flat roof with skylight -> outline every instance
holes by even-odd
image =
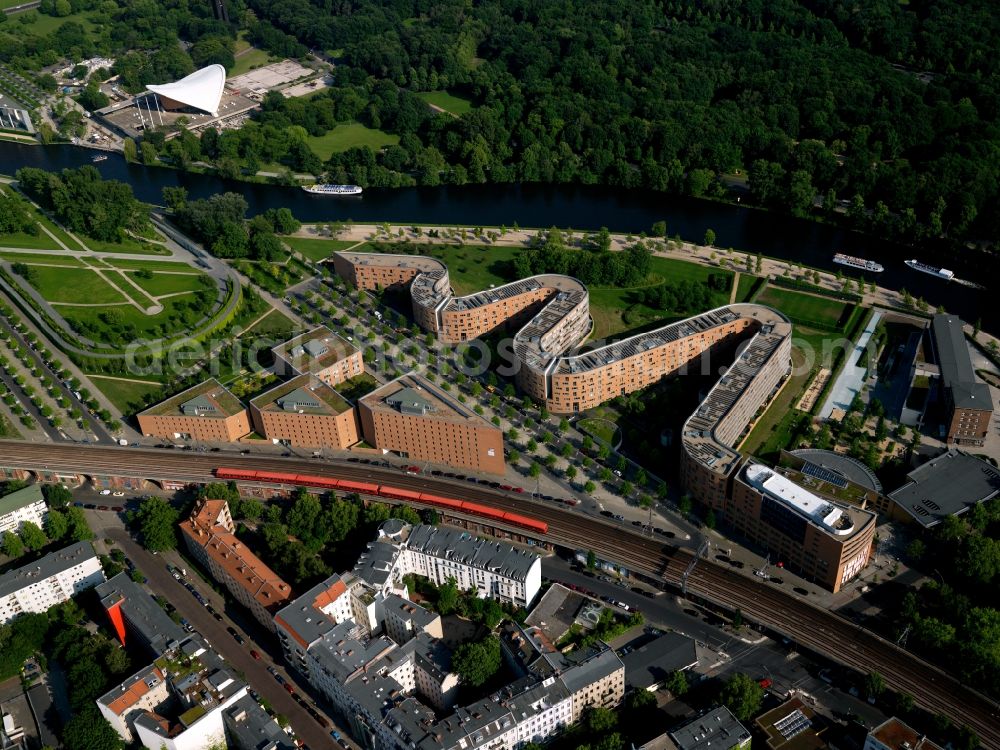
[[[221,418],[230,417],[244,410],[243,403],[216,380],[209,379],[147,409],[136,416],[163,416]]]
[[[257,397],[251,401],[252,405],[262,412],[270,412],[308,414],[336,416],[350,410],[353,406],[331,387],[307,373],[296,377]]]
[[[321,371],[358,352],[357,348],[325,326],[321,326],[305,334],[295,337],[272,349],[274,356],[283,360],[300,373]]]

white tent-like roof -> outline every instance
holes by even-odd
[[[213,64],[194,72],[180,80],[172,83],[147,86],[148,90],[185,105],[216,115],[223,91],[226,78],[225,68],[220,64]]]

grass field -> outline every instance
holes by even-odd
[[[31,235],[26,233],[20,232],[8,234],[0,234],[0,246],[7,247],[37,249],[49,249],[56,250],[60,249],[57,244],[53,239],[43,232],[39,231],[37,235]]]
[[[321,159],[326,160],[334,153],[342,152],[354,147],[366,146],[376,151],[388,145],[397,144],[400,136],[386,133],[380,130],[368,128],[357,121],[345,124],[339,124],[331,131],[322,136],[316,137],[310,136],[306,138],[306,143]]]
[[[245,331],[244,334],[251,333],[253,337],[270,336],[283,339],[289,337],[296,330],[296,323],[290,319],[278,310],[273,310],[261,319],[253,326]]]
[[[751,274],[741,273],[738,284],[735,301],[739,303],[743,303],[748,302],[761,278]]]
[[[65,255],[52,255],[12,252],[4,252],[0,251],[0,259],[6,260],[13,263],[20,262],[31,265],[58,266],[67,266],[82,267],[82,263],[74,257]]]
[[[184,273],[201,274],[196,269],[186,263],[169,261],[120,259],[115,257],[103,259],[95,259],[92,264],[104,267],[126,270],[141,270],[162,271]]]
[[[794,323],[811,324],[823,328],[837,329],[847,307],[848,303],[842,301],[768,286],[756,299],[758,303],[775,308],[787,315]]]
[[[329,257],[333,252],[346,249],[358,243],[352,241],[316,238],[292,237],[281,237],[282,241],[294,250],[313,261],[320,261]]]
[[[627,332],[637,332],[637,329],[647,328],[657,323],[665,324],[678,317],[686,315],[688,311],[655,310],[634,302],[635,291],[665,283],[681,281],[705,282],[711,275],[724,275],[731,280],[726,291],[712,292],[712,307],[724,305],[729,301],[732,273],[681,260],[653,257],[651,264],[651,273],[647,284],[630,288],[593,287],[589,289],[591,314],[594,321],[593,339],[601,339]]]
[[[473,108],[470,100],[449,93],[449,92],[441,90],[442,91],[425,92],[419,93],[418,97],[430,104],[438,107],[454,115],[459,116],[469,111]]]
[[[90,374],[88,376],[97,388],[125,415],[131,415],[137,411],[136,406],[142,403],[144,397],[151,394],[155,395],[162,392],[162,385],[158,383],[141,384],[137,382]]]
[[[94,271],[87,269],[73,269],[32,266],[32,284],[49,302],[79,304],[108,303],[124,303],[128,301]]]
[[[0,438],[15,439],[19,439],[22,437],[5,414],[0,413]]]
[[[96,25],[85,12],[73,13],[64,17],[56,17],[42,14],[37,11],[26,11],[12,17],[7,24],[7,30],[13,32],[28,32],[40,35],[46,35],[56,30],[63,24],[71,21],[81,24],[88,35],[95,29]],[[30,19],[26,23],[23,19]],[[20,4],[16,1],[13,5]]]
[[[120,242],[110,242],[99,240],[86,236],[80,236],[83,243],[93,251],[98,252],[152,255],[166,255],[170,252],[160,245],[142,242],[130,237],[126,237]],[[76,247],[75,243],[70,247]]]
[[[190,297],[182,296],[162,300],[164,309],[156,315],[148,315],[131,305],[122,305],[111,308],[121,313],[123,325],[134,325],[139,336],[158,339],[171,336],[190,327],[184,324],[179,313],[175,308],[180,303],[186,304]],[[59,307],[60,314],[69,321],[87,324],[98,331],[108,328],[100,316],[109,309],[105,307],[90,307],[63,305]],[[93,338],[103,339],[96,333],[87,335]]]
[[[265,51],[255,48],[250,48],[250,50],[236,57],[234,67],[227,73],[227,77],[232,77],[240,75],[253,69],[267,64],[269,60],[269,54]]]
[[[154,272],[152,278],[147,279],[139,277],[135,272],[127,272],[128,277],[136,284],[152,296],[157,297],[164,295],[195,291],[206,287],[200,279],[207,278],[204,274],[194,273],[168,273]]]

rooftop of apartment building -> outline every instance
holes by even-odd
[[[345,683],[361,673],[387,653],[399,647],[392,640],[384,636],[367,638],[357,624],[350,620],[336,624],[319,639],[310,649],[310,653],[324,669],[341,683]]]
[[[889,497],[918,523],[925,527],[934,526],[948,516],[961,514],[973,506],[993,498],[1000,492],[1000,470],[980,459],[962,451],[949,450],[910,472],[907,476],[907,484],[889,493]]]
[[[105,706],[115,715],[122,716],[130,712],[143,697],[164,683],[166,676],[163,671],[155,665],[150,665],[140,670],[106,693],[98,699],[99,703]]]
[[[96,587],[95,591],[105,609],[109,610],[120,602],[122,614],[136,633],[155,653],[160,654],[177,645],[188,636],[180,626],[174,622],[149,594],[126,573],[122,572]]]
[[[578,344],[580,340],[557,340],[557,351],[549,351],[544,348],[543,339],[549,332],[556,328],[580,305],[589,301],[587,288],[574,279],[569,279],[574,283],[565,288],[559,288],[555,296],[550,298],[545,306],[515,335],[514,346],[518,358],[527,366],[537,369],[545,369],[554,357],[560,355],[569,348]],[[566,280],[570,277],[560,277]]]
[[[42,485],[36,483],[27,486],[6,495],[0,497],[0,517],[7,515],[30,505],[40,502],[44,502],[44,496],[42,490]]]
[[[163,655],[154,661],[154,665],[163,672],[173,689],[173,695],[180,700],[180,712],[175,716],[168,717],[153,713],[143,713],[134,722],[163,737],[175,737],[196,723],[207,714],[219,707],[246,687],[245,683],[229,670],[220,656],[212,650],[198,636],[192,636],[177,649]]]
[[[739,317],[750,318],[758,323],[758,329],[734,362],[716,383],[696,410],[686,421],[683,428],[684,448],[691,457],[720,475],[728,475],[739,462],[741,456],[734,446],[723,443],[715,434],[716,427],[728,414],[741,395],[769,362],[792,332],[792,325],[783,315],[765,306],[753,304],[735,304],[711,312],[727,311]]]
[[[422,630],[431,625],[440,616],[435,613],[397,594],[391,593],[384,598],[383,603],[384,610],[398,619],[411,623],[414,631]]]
[[[745,482],[764,495],[802,518],[827,535],[845,541],[868,528],[875,521],[876,513],[848,504],[838,504],[817,495],[774,470],[761,464],[750,462],[743,468],[742,477]]]
[[[506,621],[501,628],[501,643],[521,669],[540,679],[558,676],[569,691],[573,693],[610,675],[623,668],[623,662],[616,652],[602,641],[588,647],[563,651],[554,644],[538,626],[528,626]]]
[[[713,750],[717,748],[732,748],[738,745],[750,743],[751,735],[726,707],[720,706],[670,732],[670,737],[679,750]]]
[[[276,614],[275,622],[288,631],[302,648],[307,648],[332,629],[336,622],[322,610],[348,591],[351,575],[345,576],[334,574],[322,582],[315,585],[287,605]]]
[[[204,500],[195,506],[191,516],[180,523],[181,531],[195,543],[204,548],[207,554],[236,582],[265,608],[281,606],[292,597],[291,588],[230,531],[217,521],[226,500]]]
[[[540,559],[538,555],[520,550],[508,544],[479,538],[465,531],[420,524],[412,526],[406,539],[406,547],[439,558],[456,562],[519,581],[524,581],[533,565]]]
[[[484,427],[493,427],[490,423],[416,373],[408,373],[374,390],[361,398],[359,402],[374,412],[392,412],[457,423],[480,423]]]
[[[870,731],[868,735],[892,750],[942,750],[941,746],[921,735],[898,718],[892,717]]]
[[[576,355],[562,358],[556,371],[561,374],[576,373],[597,369],[690,336],[708,331],[742,317],[732,309],[727,307],[722,307],[668,325],[648,332],[638,334],[591,351]]]
[[[136,416],[164,416],[218,418],[226,418],[242,412],[245,408],[239,399],[213,378],[196,385],[141,412]]]
[[[333,388],[309,373],[304,373],[254,398],[250,403],[262,412],[269,412],[316,415],[336,416],[350,410],[354,407]]]
[[[295,337],[273,348],[272,352],[274,356],[288,362],[298,373],[315,372],[327,368],[359,351],[355,346],[330,330],[324,325]]]
[[[16,592],[23,588],[73,568],[91,558],[96,558],[95,550],[89,541],[80,541],[72,544],[60,550],[49,553],[39,559],[3,573],[0,577],[0,598]]]
[[[938,365],[943,386],[950,391],[956,408],[992,410],[993,406],[988,386],[976,379],[963,328],[963,322],[956,316],[949,314],[938,314],[932,319],[931,330]]]
[[[541,274],[516,281],[461,297],[452,297],[446,307],[447,311],[461,312],[475,309],[530,293],[545,289],[553,290],[557,294],[586,293],[586,287],[579,281],[574,278],[559,274]]]
[[[769,750],[822,750],[828,746],[821,734],[824,725],[817,722],[815,712],[798,697],[794,696],[782,704],[757,717],[754,722],[758,730],[765,738]]]
[[[340,256],[356,266],[407,268],[412,268],[420,272],[429,272],[447,270],[443,262],[429,256],[420,255],[339,251],[335,255]]]
[[[242,750],[294,750],[296,745],[287,733],[279,726],[277,722],[253,697],[247,695],[240,698],[225,710],[223,717],[226,728],[235,741],[236,746]]]
[[[698,664],[695,641],[681,633],[667,632],[632,650],[622,658],[625,668],[625,678],[626,690],[646,690],[660,685],[674,672],[689,669]]]

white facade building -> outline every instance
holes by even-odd
[[[33,484],[0,498],[0,535],[7,531],[18,532],[24,522],[30,522],[42,527],[47,513],[47,506],[43,496],[41,486],[37,484]]]
[[[50,553],[38,560],[6,573],[0,576],[0,623],[5,623],[24,613],[40,613],[57,604],[67,601],[73,596],[106,580],[93,546],[88,542],[78,542],[56,552]]]

